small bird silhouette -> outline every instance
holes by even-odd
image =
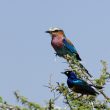
[[[92,86],[97,87],[91,84],[89,84],[85,81],[81,79],[77,78],[76,74],[72,71],[66,71],[61,73],[65,74],[68,78],[67,81],[67,83],[68,87],[72,90],[77,93],[81,93],[83,95],[96,95],[100,93],[96,92],[94,88],[92,88]],[[101,87],[98,89],[103,89]]]
[[[65,58],[66,55],[68,55],[74,58],[78,61],[81,61],[81,59],[77,51],[76,50],[76,49],[70,40],[67,38],[66,37],[63,30],[59,28],[51,28],[47,31],[45,32],[50,34],[52,39],[51,40],[51,44],[55,51],[56,51],[56,55],[60,56],[61,57]],[[80,63],[79,64],[80,68],[84,70],[91,78],[92,76],[84,66]]]

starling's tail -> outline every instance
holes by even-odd
[[[91,77],[93,77],[84,66],[80,63],[80,67]]]
[[[103,87],[102,86],[90,84],[90,86],[92,86],[96,88],[97,89],[103,89]]]
[[[99,95],[99,93],[95,91],[95,95]]]

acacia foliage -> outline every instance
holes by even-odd
[[[49,100],[45,105],[46,106],[42,106],[39,104],[38,103],[29,101],[26,97],[20,95],[19,92],[15,92],[14,94],[16,98],[21,104],[21,106],[12,105],[3,100],[1,96],[0,99],[0,110],[65,110],[63,109],[68,110],[110,110],[110,98],[105,94],[104,90],[106,90],[106,84],[109,83],[110,79],[110,73],[108,71],[107,63],[105,61],[101,61],[102,67],[102,69],[100,73],[99,78],[89,78],[84,70],[80,65],[80,63],[75,60],[72,60],[75,58],[71,58],[68,56],[66,56],[66,59],[69,65],[69,69],[70,69],[76,72],[78,76],[79,77],[88,82],[95,85],[99,86],[103,86],[105,88],[101,89],[97,89],[98,93],[99,91],[99,96],[94,96],[88,95],[90,96],[84,95],[85,96],[80,96],[80,94],[75,93],[68,88],[64,82],[61,83],[57,82],[56,84],[52,84],[51,80],[49,80],[49,82],[47,86],[45,87],[48,87],[51,93],[52,92],[54,96],[54,97]],[[56,103],[57,99],[61,96],[63,96],[63,102],[66,106],[65,107],[67,108],[56,108]],[[99,98],[102,97],[101,99]]]

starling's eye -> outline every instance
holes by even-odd
[[[69,73],[67,72],[66,72],[67,74]]]

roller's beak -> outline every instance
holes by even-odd
[[[49,31],[45,31],[45,33],[52,33]]]

